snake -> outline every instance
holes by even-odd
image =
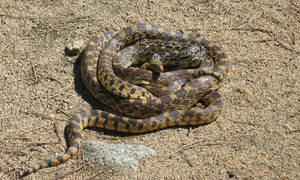
[[[189,126],[207,124],[216,120],[219,116],[223,107],[223,103],[222,98],[217,91],[222,84],[228,73],[230,64],[227,56],[219,46],[201,37],[170,30],[156,25],[142,24],[136,24],[122,29],[116,33],[103,45],[103,36],[93,36],[82,53],[81,66],[81,73],[82,79],[86,87],[93,96],[104,105],[111,109],[113,112],[101,110],[86,110],[74,115],[66,127],[66,133],[69,146],[65,152],[60,156],[38,163],[24,170],[19,179],[36,172],[41,169],[60,165],[78,154],[78,151],[81,146],[82,136],[81,131],[86,128],[95,127],[125,133],[143,133],[176,126]],[[190,76],[180,87],[181,88],[159,96],[154,95],[150,90],[137,84],[131,83],[117,76],[113,69],[113,59],[119,56],[121,50],[145,39],[159,39],[165,41],[174,41],[193,44],[205,49],[205,55],[210,58],[203,58],[214,62],[212,67],[210,62],[207,68],[205,66],[200,68],[183,70],[184,73],[189,72]],[[175,84],[179,82],[174,81]]]
[[[213,68],[213,60],[208,56],[206,56],[203,47],[198,47],[198,45],[187,42],[165,41],[158,39],[145,39],[121,50],[113,60],[113,69],[118,77],[131,83],[142,85],[153,94],[156,96],[162,96],[174,92],[182,87],[188,79],[192,79],[194,75],[205,69],[207,70]],[[165,73],[163,65],[167,65],[169,68]],[[140,67],[131,67],[136,64],[140,64],[143,63]],[[198,67],[195,69],[181,69],[189,67],[187,68]],[[146,69],[148,66],[152,71]]]

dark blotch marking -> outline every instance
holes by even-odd
[[[183,34],[180,32],[176,32],[174,36],[176,39],[183,39]]]
[[[221,97],[221,95],[219,93],[215,92],[213,93],[210,94],[210,95],[213,99],[217,99]]]
[[[157,127],[157,122],[156,121],[152,121],[151,126],[152,128]]]
[[[72,132],[72,136],[75,138],[79,138],[82,139],[81,133],[77,132]]]
[[[175,118],[177,118],[179,116],[179,112],[177,111],[173,111],[169,112],[169,115]]]
[[[127,36],[131,35],[133,32],[132,28],[131,27],[127,27],[123,29],[123,31],[126,35]]]
[[[81,124],[84,124],[85,119],[90,117],[87,116],[87,113],[84,111],[83,111],[79,113],[81,117]]]
[[[136,119],[131,118],[127,121],[129,121],[129,123],[136,127],[137,126],[137,122]]]
[[[69,154],[67,155],[73,156],[73,152],[71,150],[67,150],[65,153],[65,154]]]
[[[111,51],[115,51],[113,50],[117,47],[116,46],[113,42],[110,42],[105,48],[105,49],[109,49]]]
[[[211,42],[205,39],[204,39],[200,41],[201,44],[205,46],[208,46],[210,43]]]
[[[117,79],[117,81],[120,85],[121,84],[124,82],[120,79]]]
[[[113,78],[110,82],[110,86],[112,86],[114,83],[115,82]]]
[[[192,77],[195,78],[199,77],[200,76],[200,72],[196,73],[192,73]]]
[[[155,33],[159,32],[159,26],[153,25],[152,24],[150,31],[150,32]]]
[[[215,101],[213,105],[219,108],[220,110],[223,106],[223,102],[221,100],[217,100],[216,103]]]
[[[102,51],[101,56],[105,56],[103,55],[110,57],[114,56],[111,54],[113,53],[103,52]],[[107,58],[107,57],[106,56],[106,58]]]
[[[143,88],[139,86],[137,86],[137,89],[141,91],[142,89],[143,91]]]
[[[168,29],[164,29],[163,32],[166,36],[167,37],[171,37],[171,31]]]
[[[52,165],[51,166],[52,162],[51,160],[46,160],[45,162],[50,168]]]
[[[99,122],[99,116],[96,116],[95,124],[96,126]]]
[[[72,119],[74,121],[77,123],[80,123],[80,118],[77,116],[73,116]]]
[[[120,87],[119,87],[120,92],[121,91],[126,87],[122,84]]]
[[[168,127],[171,119],[170,118],[170,117],[166,117],[164,118],[167,123],[167,125]]]
[[[139,24],[137,25],[137,29],[139,32],[143,32],[147,30],[146,25],[144,24]]]
[[[63,163],[64,161],[63,157],[61,156],[60,156],[56,158],[60,163]]]
[[[97,117],[98,115],[97,111],[93,110],[90,110],[90,113],[92,117]]]
[[[144,92],[141,93],[143,97],[144,96],[147,94]]]
[[[114,39],[118,42],[123,41],[123,40],[119,33],[118,33],[112,38]],[[126,34],[125,30],[128,28],[125,28],[124,31]],[[114,46],[115,46],[115,45],[114,44]]]
[[[113,72],[111,69],[107,68],[103,71],[108,74],[109,74]]]
[[[220,61],[219,60],[218,65],[227,66],[229,65],[229,62],[225,61]]]
[[[77,149],[79,148],[79,146],[78,142],[75,141],[75,143],[74,141],[70,147],[73,147]],[[68,154],[68,153],[67,152],[67,154]]]
[[[108,122],[108,117],[107,119],[108,115],[108,112],[103,111],[101,114],[101,117],[104,118],[104,122],[102,124],[104,128],[106,126]]]
[[[129,132],[130,127],[129,123],[126,123],[126,128]]]
[[[68,124],[69,129],[80,129],[80,127],[75,124],[71,122],[71,123]]]
[[[218,51],[222,49],[218,46],[215,45],[209,48],[213,51]]]
[[[43,164],[42,163],[38,163],[37,166],[41,169]]]
[[[33,165],[32,167],[32,171],[35,172],[36,172],[36,169]]]
[[[108,115],[108,112],[103,111],[101,114],[101,117],[107,119]]]
[[[132,88],[130,92],[130,94],[134,94],[136,92],[136,88]]]
[[[169,102],[172,100],[168,95],[161,97],[161,99],[162,103]]]
[[[143,129],[143,123],[141,123],[138,125],[138,129],[141,130]]]
[[[204,114],[211,114],[215,112],[215,110],[216,109],[212,108],[212,106],[209,106],[204,109]]]
[[[190,41],[194,41],[198,38],[197,37],[191,34],[188,34],[187,40]]]
[[[163,115],[164,114],[161,114],[157,116],[156,115],[155,119],[160,122],[161,122],[165,119]]]
[[[106,81],[108,76],[106,73],[104,77],[103,76],[104,81]]]
[[[112,80],[113,79],[116,77],[114,74],[110,74],[109,76]]]
[[[117,121],[114,121],[114,129],[117,130],[118,126],[118,124],[121,122]]]
[[[189,117],[194,113],[190,113],[193,111],[189,110],[185,110],[187,111],[184,111],[184,113],[183,117]],[[181,121],[182,121],[182,120],[181,119]]]
[[[219,54],[218,56],[220,59],[227,58],[227,55],[224,53]]]

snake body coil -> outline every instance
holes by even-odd
[[[125,28],[111,38],[102,51],[101,43],[104,41],[99,37],[94,37],[89,43],[84,52],[81,64],[81,71],[84,84],[94,97],[102,103],[117,112],[118,114],[111,113],[100,110],[91,110],[82,112],[74,116],[66,128],[68,140],[70,145],[63,155],[54,158],[35,165],[25,170],[21,178],[44,168],[56,166],[65,162],[77,154],[80,147],[82,138],[81,134],[81,130],[88,127],[97,127],[119,132],[134,133],[148,132],[168,127],[206,124],[215,120],[220,114],[222,107],[222,103],[220,95],[216,92],[219,88],[228,71],[229,63],[226,55],[219,47],[208,41],[190,34],[183,34],[179,32],[175,32],[152,25],[140,24]],[[183,71],[190,73],[189,78],[179,89],[171,93],[167,93],[158,97],[154,95],[147,89],[126,81],[116,75],[113,68],[113,58],[120,55],[119,51],[143,39],[160,39],[166,41],[191,42],[205,48],[205,53],[213,62],[213,66],[210,65],[201,67],[196,70],[190,69]],[[205,107],[203,108],[196,104],[203,103]]]

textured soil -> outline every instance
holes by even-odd
[[[65,149],[64,128],[71,115],[86,109],[99,108],[84,87],[76,83],[75,57],[66,57],[64,51],[66,44],[77,38],[88,42],[92,35],[115,30],[140,22],[159,25],[168,28],[202,36],[222,46],[232,64],[228,77],[220,91],[224,99],[225,107],[220,117],[214,123],[194,129],[186,128],[173,128],[135,136],[123,136],[102,131],[84,130],[84,140],[101,139],[107,143],[143,144],[157,150],[157,156],[141,160],[137,171],[98,166],[88,162],[81,154],[64,164],[59,166],[42,170],[24,179],[231,179],[300,179],[300,173],[300,18],[300,1],[268,0],[257,1],[201,0],[197,1],[161,0],[121,1],[113,0],[93,1],[49,0],[37,1],[29,0],[23,1],[1,0],[0,5],[0,155],[0,179],[14,179],[27,167],[41,160],[61,154]]]

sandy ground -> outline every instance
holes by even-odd
[[[141,160],[138,171],[121,170],[110,167],[101,167],[87,162],[81,154],[61,166],[42,170],[25,179],[180,179],[300,179],[300,173],[300,57],[300,1],[294,0],[231,1],[227,0],[209,0],[189,1],[161,0],[121,1],[113,0],[93,1],[49,0],[37,1],[29,0],[23,1],[1,0],[0,5],[0,160],[0,179],[15,179],[23,169],[43,159],[61,154],[65,148],[63,133],[70,115],[94,107],[95,102],[86,100],[91,95],[82,95],[77,92],[74,69],[75,58],[65,57],[64,52],[65,45],[75,38],[83,38],[86,43],[92,35],[110,30],[118,30],[123,27],[140,22],[160,25],[171,29],[190,32],[216,42],[224,48],[232,64],[231,70],[224,85],[220,90],[225,102],[225,108],[218,120],[206,126],[201,126],[197,129],[181,128],[173,128],[142,135],[121,137],[100,131],[84,130],[84,140],[102,139],[108,143],[123,143],[147,145],[157,151],[157,157]]]

